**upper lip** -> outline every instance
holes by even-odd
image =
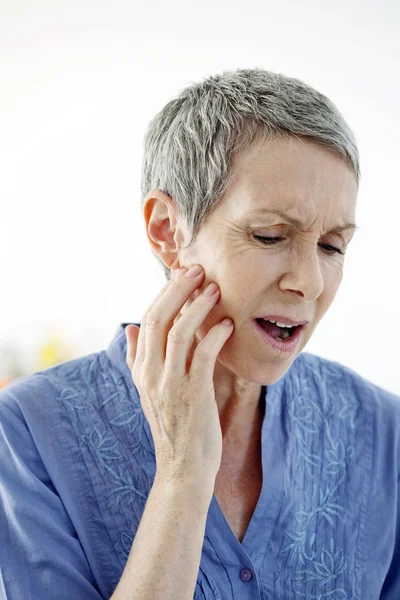
[[[286,324],[295,326],[302,325],[309,323],[309,320],[298,322],[286,317],[278,315],[267,315],[265,316],[260,316],[255,318],[258,319],[270,319]]]

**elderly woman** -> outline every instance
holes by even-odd
[[[0,596],[2,600],[170,600],[298,600],[400,600],[400,512],[399,508],[400,398],[370,382],[341,364],[302,351],[335,297],[343,277],[345,255],[357,227],[354,222],[360,173],[355,137],[332,101],[301,81],[259,69],[245,69],[214,76],[185,89],[151,121],[145,140],[142,187],[142,208],[149,244],[169,280],[137,324],[121,324],[107,349],[14,381],[0,392],[1,457],[0,486]]]

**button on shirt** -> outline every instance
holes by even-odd
[[[266,409],[262,429],[262,458],[263,484],[260,498],[241,544],[234,535],[213,495],[209,507],[194,600],[400,600],[400,520],[399,495],[400,445],[400,397],[375,385],[340,363],[302,352],[277,382],[264,388]],[[126,362],[125,324],[121,324],[107,349],[16,380],[0,390],[0,600],[97,600],[110,599],[121,577],[154,480],[156,462],[152,435]]]

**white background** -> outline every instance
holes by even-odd
[[[400,4],[394,0],[322,2],[255,1],[147,2],[78,0],[35,2],[3,0],[0,5],[0,258],[1,262],[0,339],[18,342],[27,362],[36,344],[51,327],[58,327],[74,347],[76,357],[106,348],[120,323],[138,321],[165,281],[163,273],[151,253],[140,208],[140,176],[143,134],[150,119],[186,85],[227,69],[260,67],[301,79],[328,96],[338,107],[357,137],[360,154],[362,176],[356,215],[360,231],[356,233],[345,260],[344,279],[335,300],[304,350],[346,364],[370,381],[400,395],[399,177],[400,29]]]

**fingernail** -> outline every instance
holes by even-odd
[[[214,282],[212,282],[206,287],[203,293],[206,296],[211,296],[215,294],[218,290],[219,289],[217,284]]]
[[[223,325],[228,326],[232,326],[233,324],[233,323],[232,319],[228,318],[225,318],[222,322]]]
[[[202,270],[202,267],[199,265],[194,265],[192,266],[191,266],[187,273],[184,275],[188,278],[191,278],[196,276],[200,274]]]

